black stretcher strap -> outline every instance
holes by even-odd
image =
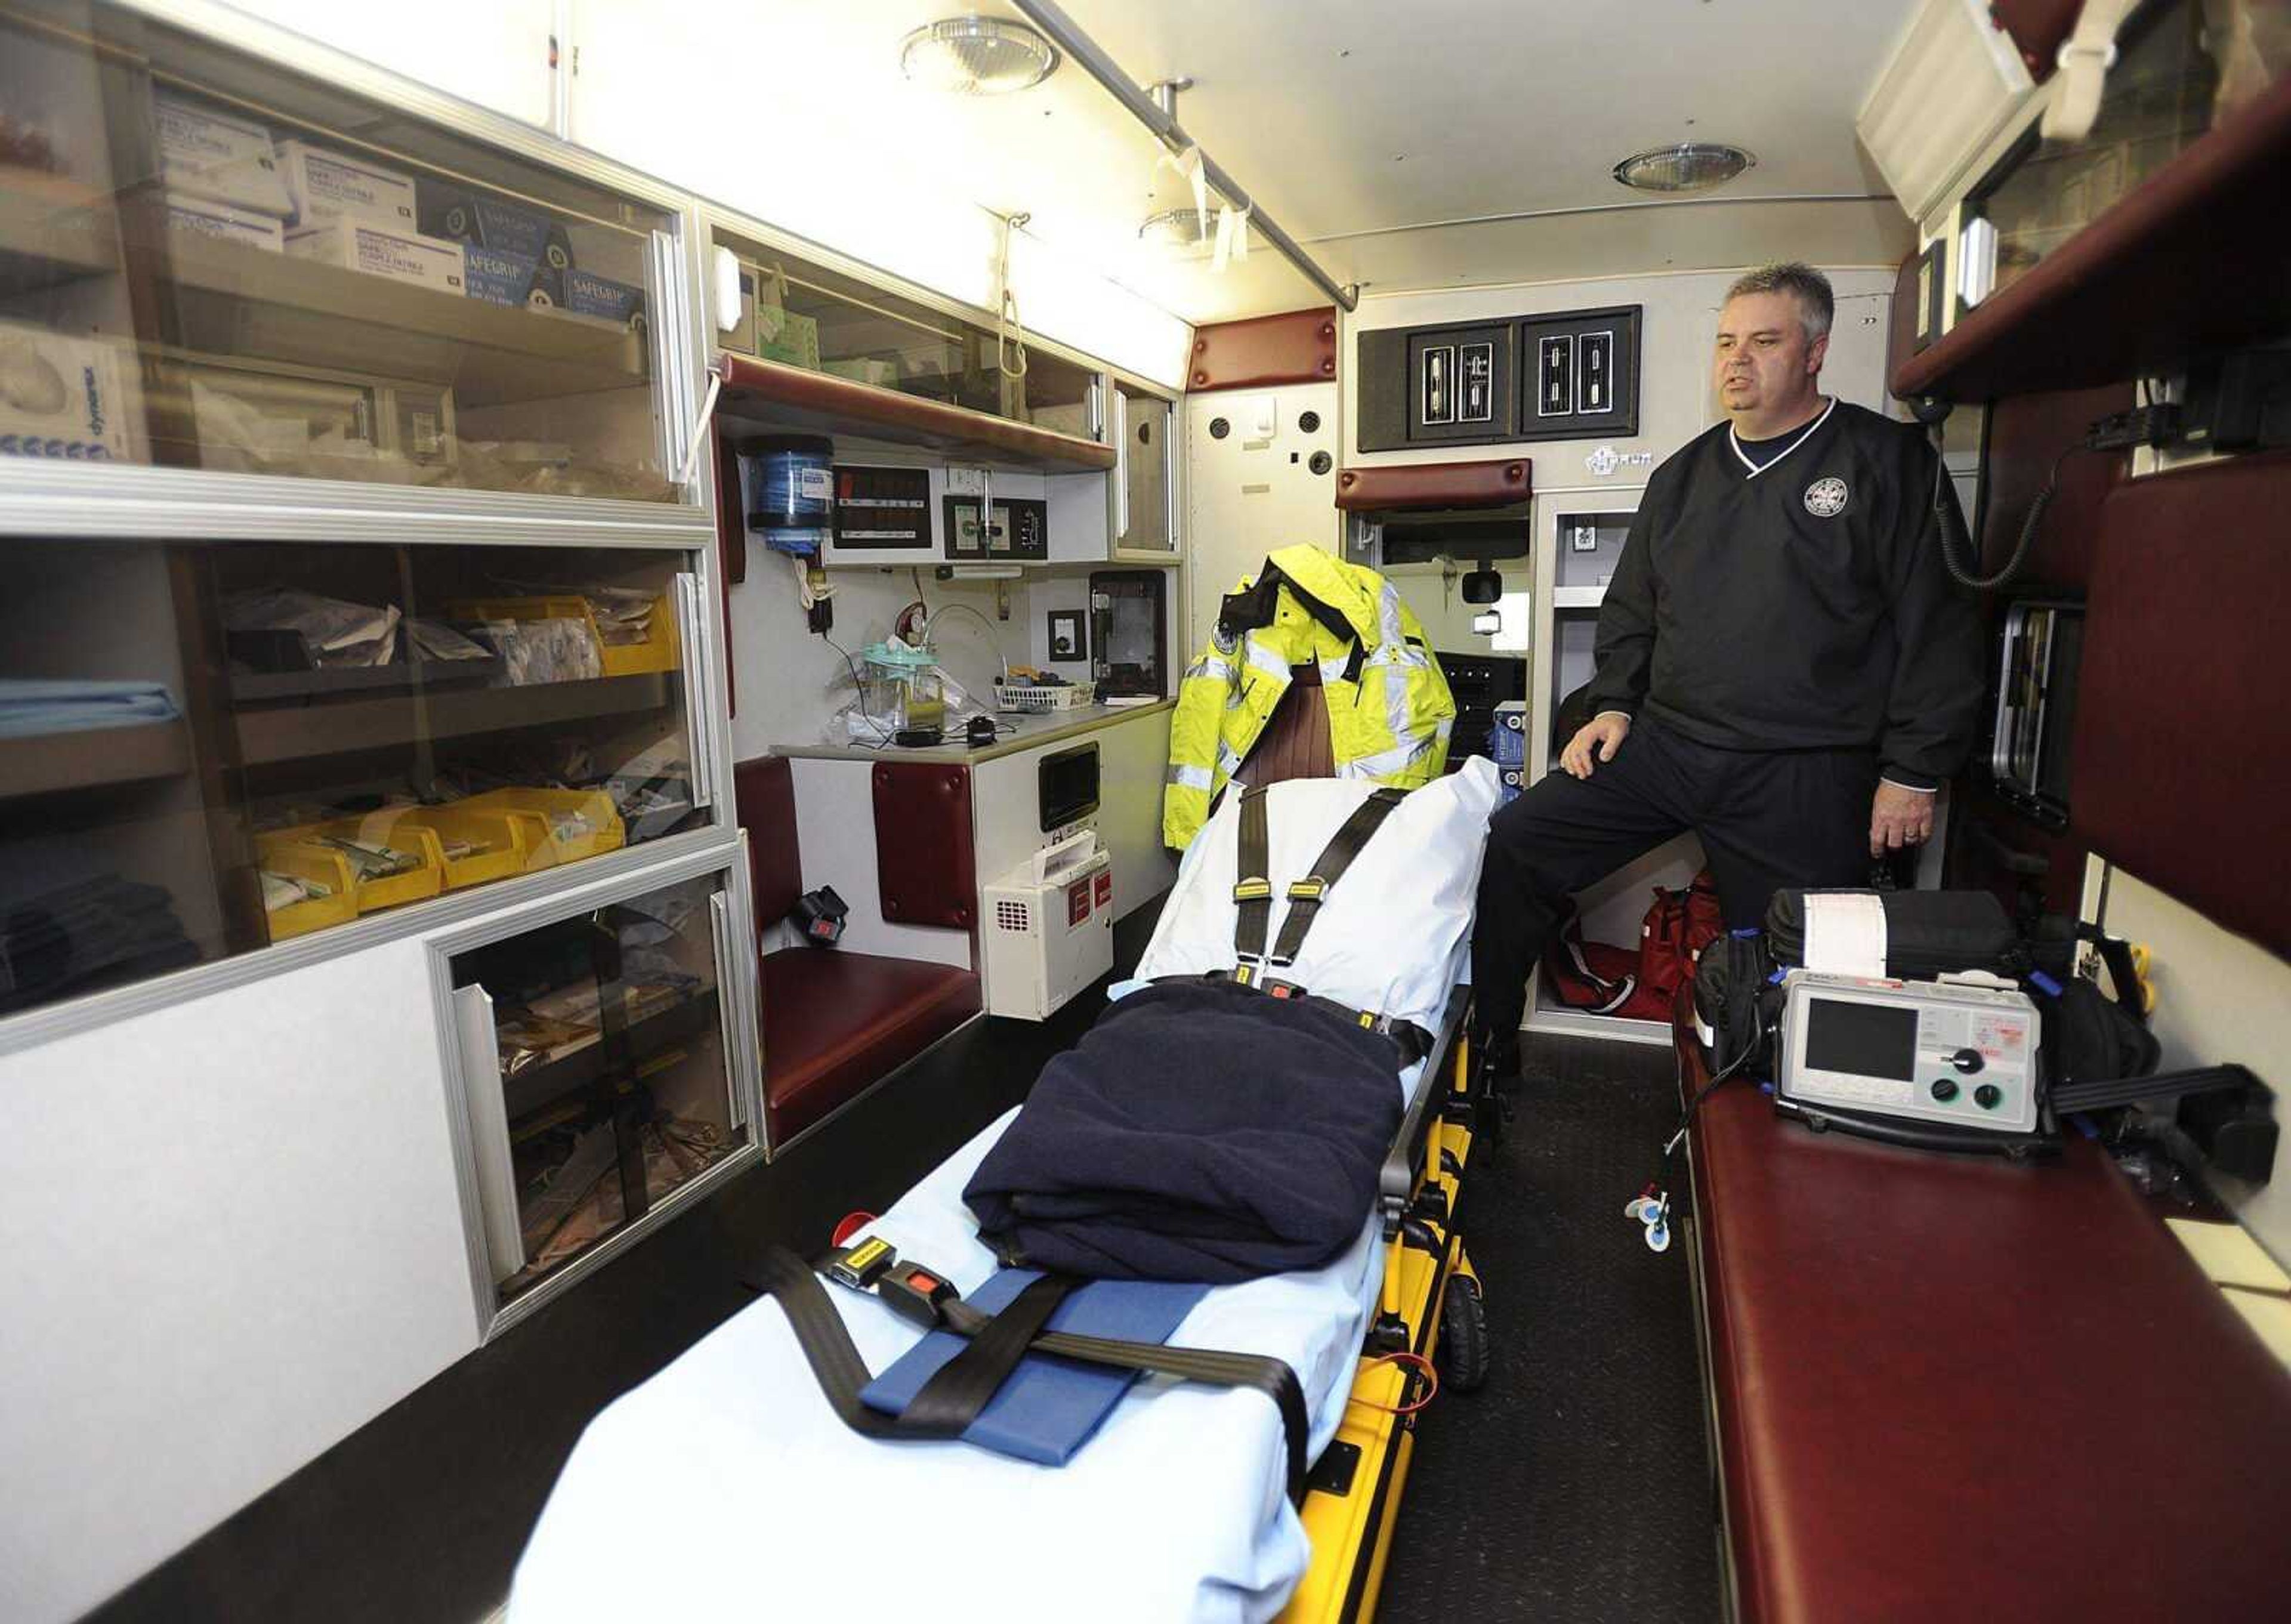
[[[1389,787],[1378,789],[1344,822],[1314,863],[1307,876],[1288,888],[1290,904],[1268,961],[1275,967],[1293,963],[1329,890],[1342,876],[1406,792]]]
[[[803,1260],[781,1246],[766,1250],[753,1285],[778,1300],[830,1406],[847,1427],[865,1436],[891,1442],[959,1438],[1026,1351],[1210,1385],[1256,1389],[1274,1400],[1283,1428],[1289,1498],[1301,1503],[1306,1473],[1307,1417],[1300,1383],[1285,1362],[1267,1356],[1137,1343],[1039,1330],[1058,1303],[1081,1282],[1070,1277],[1046,1275],[1028,1286],[1001,1314],[989,1316],[957,1299],[945,1306],[945,1329],[972,1339],[971,1346],[933,1377],[901,1417],[889,1416],[865,1406],[859,1395],[872,1379],[820,1279]],[[922,1415],[916,1411],[949,1375],[984,1346],[990,1349]],[[988,1386],[983,1372],[1001,1366]],[[985,1392],[962,1413],[981,1385]]]
[[[900,1420],[945,1436],[959,1436],[980,1413],[1013,1371],[1057,1306],[1081,1282],[1071,1276],[1045,1274],[1025,1287],[1005,1308],[979,1325],[967,1346],[928,1380],[905,1407]]]
[[[1269,878],[1269,838],[1264,787],[1248,789],[1242,800],[1238,837],[1237,881],[1233,894],[1236,905],[1234,946],[1238,969],[1235,978],[1246,984],[1255,978],[1256,968],[1264,961],[1274,893]]]

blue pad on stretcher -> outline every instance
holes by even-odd
[[[1097,1430],[1139,1373],[1030,1353],[962,1435],[964,1441],[993,1451],[1045,1465],[1062,1466]],[[1162,1344],[1210,1289],[1203,1283],[1099,1280],[1077,1289],[1050,1314],[1046,1330],[1112,1339]],[[870,1383],[861,1395],[863,1403],[883,1413],[900,1414],[927,1382],[968,1345],[965,1337],[935,1330]],[[965,1298],[970,1306],[985,1314],[998,1313],[1040,1274],[1036,1271],[1004,1268]]]

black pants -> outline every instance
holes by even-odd
[[[1845,887],[1868,882],[1868,831],[1878,771],[1874,751],[1750,752],[1713,749],[1642,719],[1609,761],[1600,762],[1588,780],[1578,780],[1556,767],[1491,817],[1479,889],[1473,947],[1476,1031],[1500,1043],[1521,1026],[1526,979],[1568,908],[1567,894],[1589,886],[1661,842],[1690,830],[1700,835],[1730,929],[1759,925],[1773,891],[1788,887]]]

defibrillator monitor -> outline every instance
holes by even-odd
[[[2025,1134],[2037,1129],[2039,1014],[2026,995],[2009,986],[1949,980],[1905,981],[1799,971],[1785,977],[1776,1088],[1780,1098],[1804,1105],[1946,1124],[1957,1128]]]

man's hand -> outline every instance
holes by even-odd
[[[1561,752],[1560,762],[1564,770],[1579,779],[1588,779],[1595,770],[1596,761],[1611,761],[1630,730],[1631,717],[1620,712],[1606,712],[1598,715],[1579,730]]]
[[[1872,857],[1882,857],[1887,851],[1924,843],[1932,834],[1934,794],[1910,790],[1881,779],[1874,798],[1869,832],[1869,851]]]

